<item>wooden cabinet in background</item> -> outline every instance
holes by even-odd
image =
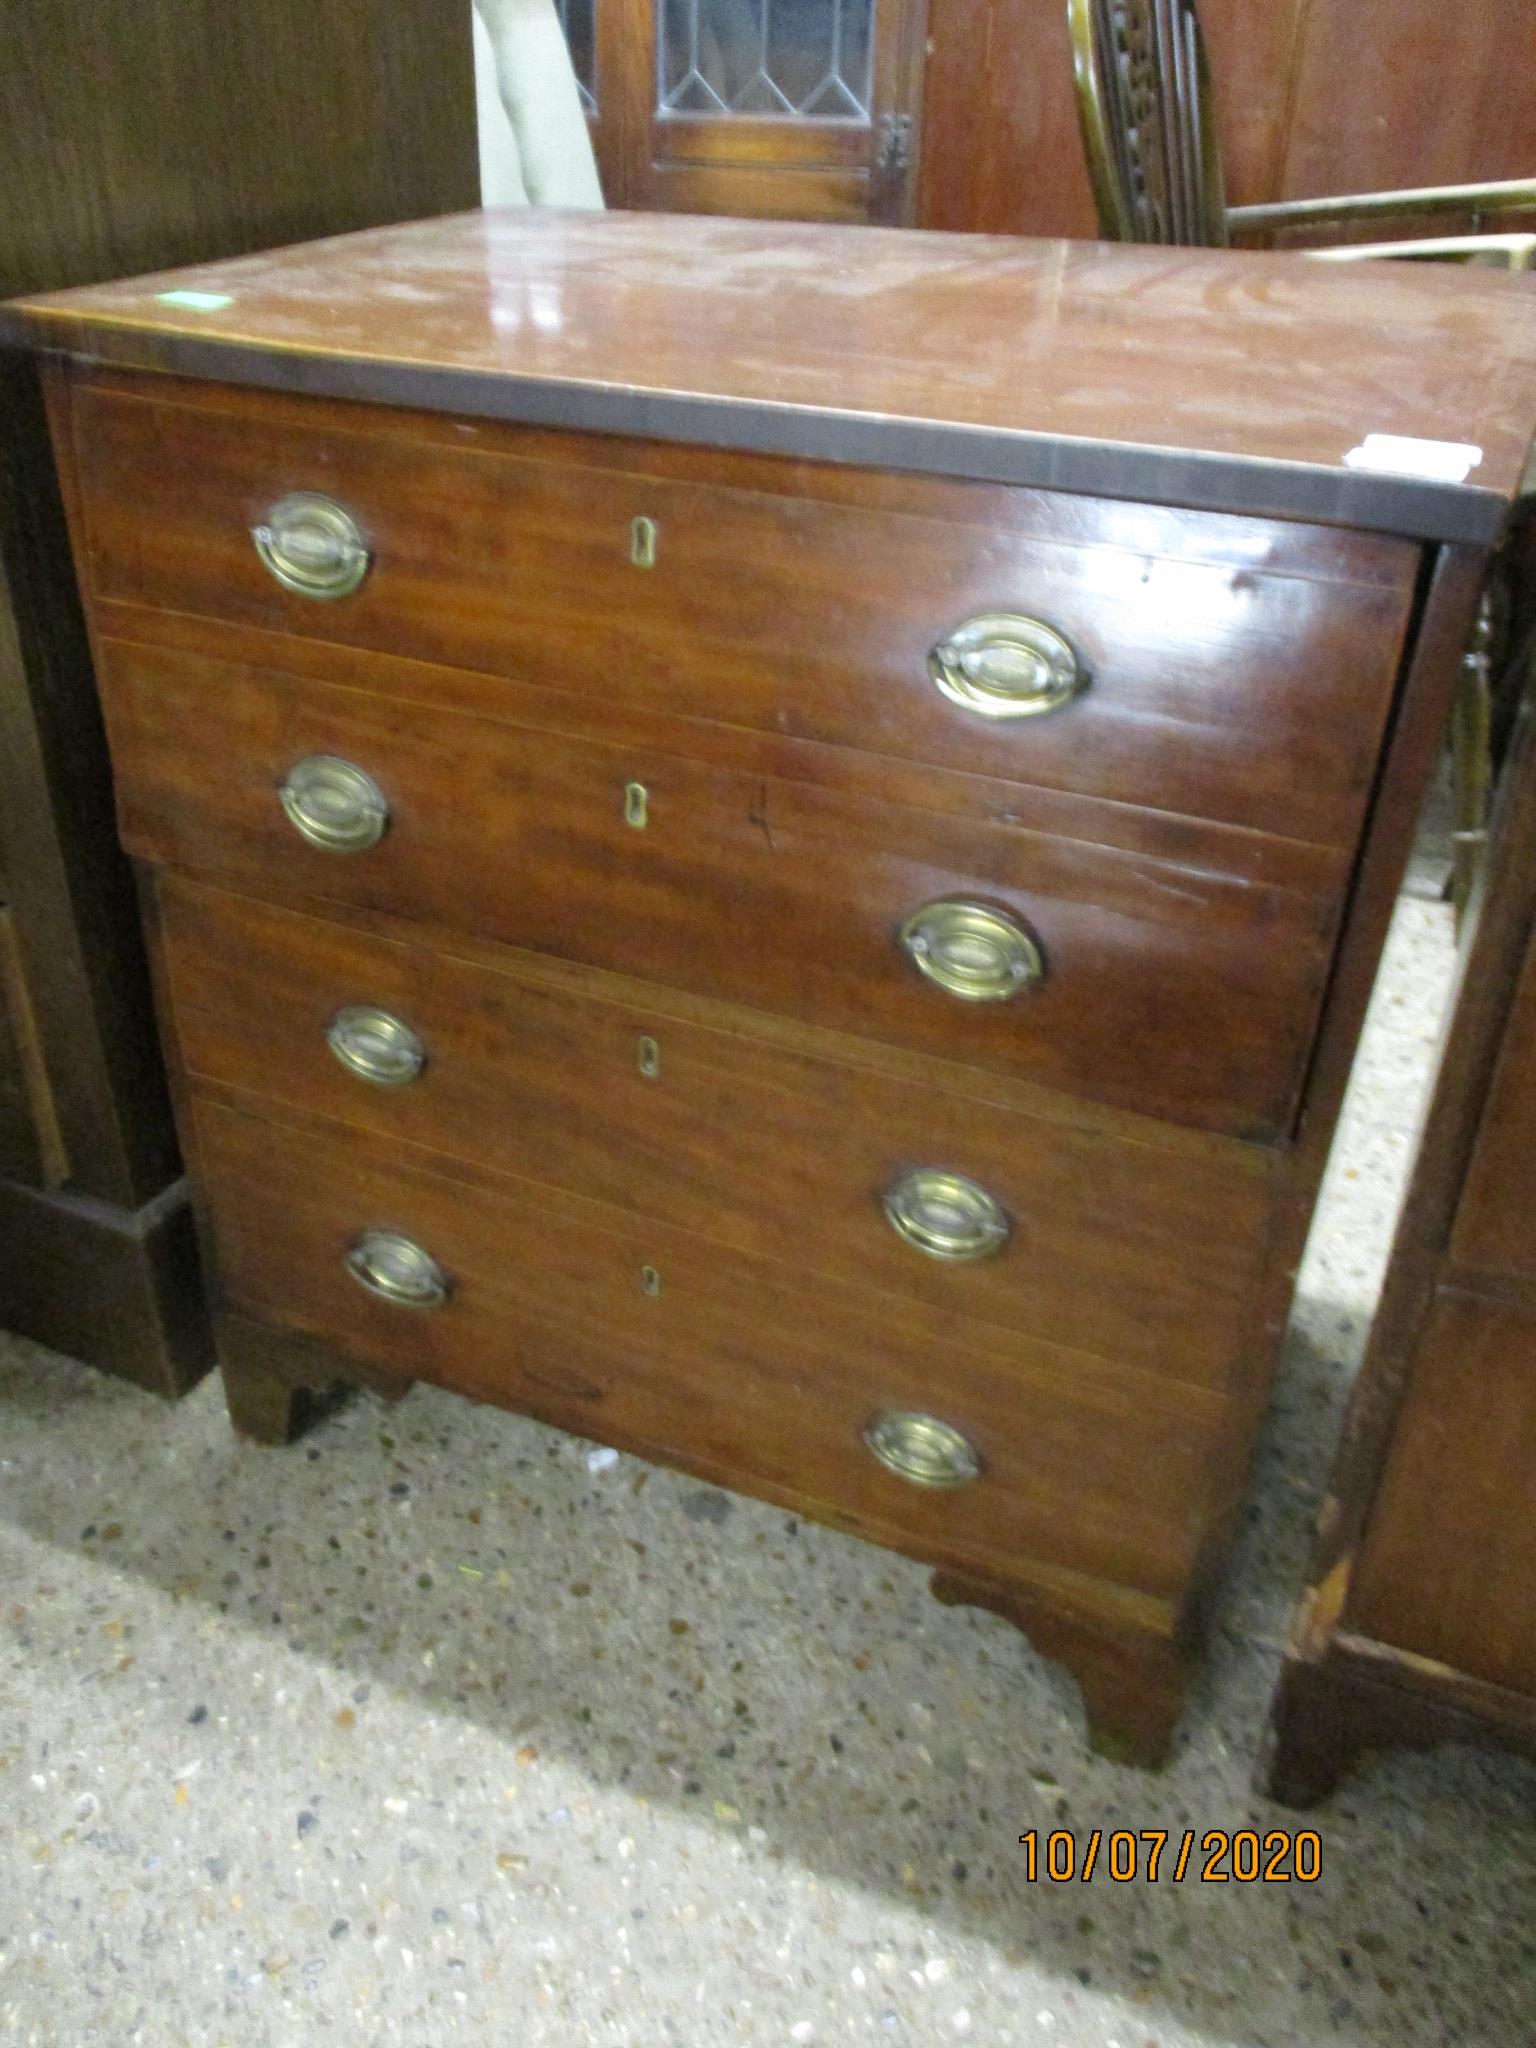
[[[1496,822],[1485,899],[1475,909],[1459,989],[1388,1278],[1327,1501],[1313,1571],[1276,1696],[1271,1782],[1276,1795],[1302,1804],[1326,1794],[1358,1753],[1382,1745],[1478,1740],[1536,1752],[1536,1235],[1532,1228],[1536,1146],[1536,736],[1528,707]]]
[[[29,363],[0,349],[0,1324],[170,1393],[211,1363],[211,1350],[128,870],[116,847],[105,745],[47,439]],[[329,0],[320,35],[313,0],[96,0],[88,7],[6,0],[0,33],[0,298],[472,205],[477,193],[469,15],[425,0]]]
[[[625,208],[885,222],[963,231],[1089,237],[1098,232],[1078,128],[1065,0],[559,0],[610,206]],[[1536,175],[1536,10],[1479,0],[1455,9],[1438,0],[1203,0],[1231,204]],[[1466,231],[1468,218],[1403,224],[1418,233]],[[1375,222],[1355,238],[1391,237],[1394,224]]]
[[[912,219],[922,47],[922,0],[562,0],[561,9],[609,205],[646,210],[905,223]]]

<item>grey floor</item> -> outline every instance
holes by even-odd
[[[1193,2043],[1498,2048],[1536,2039],[1536,1771],[1464,1752],[1379,1759],[1318,1813],[1323,1873],[1315,1885],[1028,1883],[1017,1835],[1029,1828],[1211,1829],[1293,1824],[1254,1793],[1254,1766],[1279,1647],[1304,1566],[1310,1521],[1382,1262],[1450,957],[1448,913],[1425,891],[1405,898],[1319,1224],[1220,1622],[1173,1766],[1155,1778],[1088,1757],[1072,1684],[998,1619],[935,1605],[918,1566],[525,1422],[419,1389],[394,1411],[359,1400],[289,1453],[237,1445],[211,1383],[176,1410],[21,1343],[0,1341],[0,2041],[278,2048],[317,2042],[688,2044],[972,2041],[1063,2048],[1183,2048]]]

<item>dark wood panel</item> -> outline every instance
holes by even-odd
[[[233,1306],[332,1342],[362,1358],[679,1462],[702,1461],[748,1489],[758,1476],[810,1495],[825,1518],[950,1561],[976,1560],[1027,1581],[1033,1567],[1091,1573],[1156,1596],[1175,1589],[1196,1535],[1201,1463],[1216,1403],[1042,1344],[1030,1369],[997,1360],[949,1316],[740,1256],[670,1229],[533,1190],[483,1192],[401,1163],[390,1150],[335,1126],[323,1140],[203,1103],[196,1114],[218,1238],[221,1289]],[[986,1467],[981,1481],[945,1494],[918,1489],[883,1472],[860,1441],[864,1426],[881,1406],[931,1408],[972,1437]],[[418,1311],[377,1301],[345,1269],[347,1246],[372,1226],[401,1230],[424,1244],[446,1269],[454,1289],[442,1311]],[[660,1274],[658,1294],[642,1291],[642,1266]]]
[[[9,911],[0,906],[0,1177],[36,1185],[43,1174],[28,1073],[23,1061],[14,1012],[19,978],[15,971],[14,942]],[[29,1030],[26,1019],[21,1022],[23,1043]]]
[[[1361,1634],[1525,1693],[1536,1692],[1536,1320],[1445,1289],[1427,1322],[1394,1433],[1392,1454],[1372,1511],[1349,1600],[1350,1628]]]
[[[181,1395],[215,1363],[191,1217],[183,1185],[177,1180],[137,1211],[62,1192],[39,1190],[0,1178],[0,1327],[101,1367],[166,1397]]]
[[[405,734],[390,702],[238,666],[110,643],[101,654],[124,843],[140,858],[439,922],[539,950],[892,1041],[1131,1107],[1260,1139],[1284,1131],[1295,1108],[1340,905],[998,825],[982,826],[803,786],[729,774],[676,754],[604,746],[442,713]],[[989,901],[1033,935],[1047,962],[1044,980],[1008,1002],[960,1002],[925,981],[897,941],[904,920],[939,898]],[[383,840],[356,857],[315,850],[288,824],[276,792],[298,758],[339,755],[373,775],[392,811]],[[633,782],[649,792],[646,828],[625,822],[625,790]]]
[[[1530,1478],[1536,1319],[1507,1301],[1459,1285],[1449,1243],[1494,1076],[1536,904],[1536,727],[1529,698],[1516,722],[1480,889],[1472,897],[1449,1025],[1380,1304],[1351,1404],[1276,1702],[1273,1784],[1280,1796],[1309,1801],[1329,1791],[1360,1748],[1384,1740],[1533,1740],[1536,1633],[1528,1597],[1536,1526]],[[1528,1172],[1520,1156],[1517,1184],[1485,1193],[1520,1203]],[[1526,1675],[1523,1688],[1478,1674],[1492,1668]]]
[[[726,1027],[682,1023],[641,1005],[578,995],[433,951],[166,876],[157,885],[182,1058],[194,1083],[228,1085],[375,1133],[609,1203],[840,1280],[909,1295],[948,1313],[989,1320],[1076,1348],[1152,1363],[1172,1377],[1220,1387],[1247,1340],[1247,1301],[1257,1277],[1270,1177],[1243,1154],[1191,1157],[759,1044]],[[1004,1205],[1013,1233],[999,1257],[956,1266],[921,1254],[895,1236],[880,1199],[905,1171],[925,1164],[967,1174]],[[419,1034],[428,1062],[418,1082],[391,1088],[360,1081],[332,1055],[324,1035],[340,1008],[380,1004]],[[640,1040],[649,1040],[656,1072],[641,1067]]]
[[[302,0],[268,0],[235,9],[204,0],[5,0],[0,26],[0,295],[44,289],[472,204],[478,191],[468,10],[451,18],[435,0],[331,0],[321,18]],[[28,1117],[43,1153],[29,1169],[14,1148],[0,1168],[68,1187],[56,1197],[0,1181],[0,1321],[171,1393],[207,1368],[210,1340],[197,1303],[184,1204],[142,1220],[179,1173],[126,864],[116,848],[106,760],[90,665],[32,374],[6,354],[0,362],[0,861],[13,907],[17,967],[35,1025]]]
[[[1536,10],[1481,1],[1449,9],[1437,0],[1310,0],[1296,74],[1280,197],[1299,197],[1536,176],[1536,100],[1527,83],[1536,72]],[[1513,216],[1509,226],[1530,225]]]
[[[179,1172],[129,874],[116,841],[106,747],[60,491],[71,483],[66,447],[57,477],[33,365],[0,349],[0,849],[7,875],[17,959],[36,1026],[39,1101],[46,1095],[73,1191],[135,1209]]]
[[[309,0],[266,0],[254,7],[210,7],[179,0],[96,0],[88,7],[59,6],[55,0],[8,0],[0,19],[0,187],[27,196],[0,219],[0,296],[230,254],[472,203],[478,188],[469,20],[449,19],[433,0],[328,0],[322,31]]]
[[[39,343],[123,365],[281,384],[563,425],[832,456],[859,466],[923,468],[1023,482],[1246,511],[1328,505],[1327,519],[1355,527],[1402,516],[1398,530],[1434,538],[1490,539],[1523,474],[1536,402],[1536,346],[1523,279],[1419,263],[1356,267],[1282,262],[1272,255],[1053,242],[679,216],[510,209],[375,231],[333,242],[26,302],[8,318]],[[1482,451],[1466,482],[1442,483],[1362,469],[1347,459],[1368,434],[1465,442]],[[219,299],[192,309],[163,297],[170,284]],[[1479,525],[1425,527],[1430,511]]]
[[[928,46],[923,89],[922,148],[918,172],[917,218],[923,228],[1004,234],[1092,237],[1098,231],[1079,135],[1065,0],[928,0]]]
[[[1536,1280],[1536,1237],[1532,1217],[1532,1192],[1536,1182],[1536,943],[1528,946],[1512,999],[1506,1030],[1452,1230],[1450,1252],[1454,1266],[1524,1280]]]
[[[70,1165],[45,1060],[36,1008],[10,907],[0,902],[0,1175],[40,1187],[58,1186],[68,1177]]]

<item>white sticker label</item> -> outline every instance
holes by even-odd
[[[233,303],[232,295],[183,289],[165,291],[156,295],[159,302],[184,309],[207,312],[222,310]]]
[[[1476,445],[1382,434],[1368,434],[1361,444],[1347,452],[1342,460],[1350,468],[1461,483],[1483,460],[1483,451]]]

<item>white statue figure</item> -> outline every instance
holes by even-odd
[[[499,96],[514,138],[521,192],[508,195],[530,204],[597,209],[604,205],[591,143],[561,22],[553,0],[473,0],[493,52]]]

